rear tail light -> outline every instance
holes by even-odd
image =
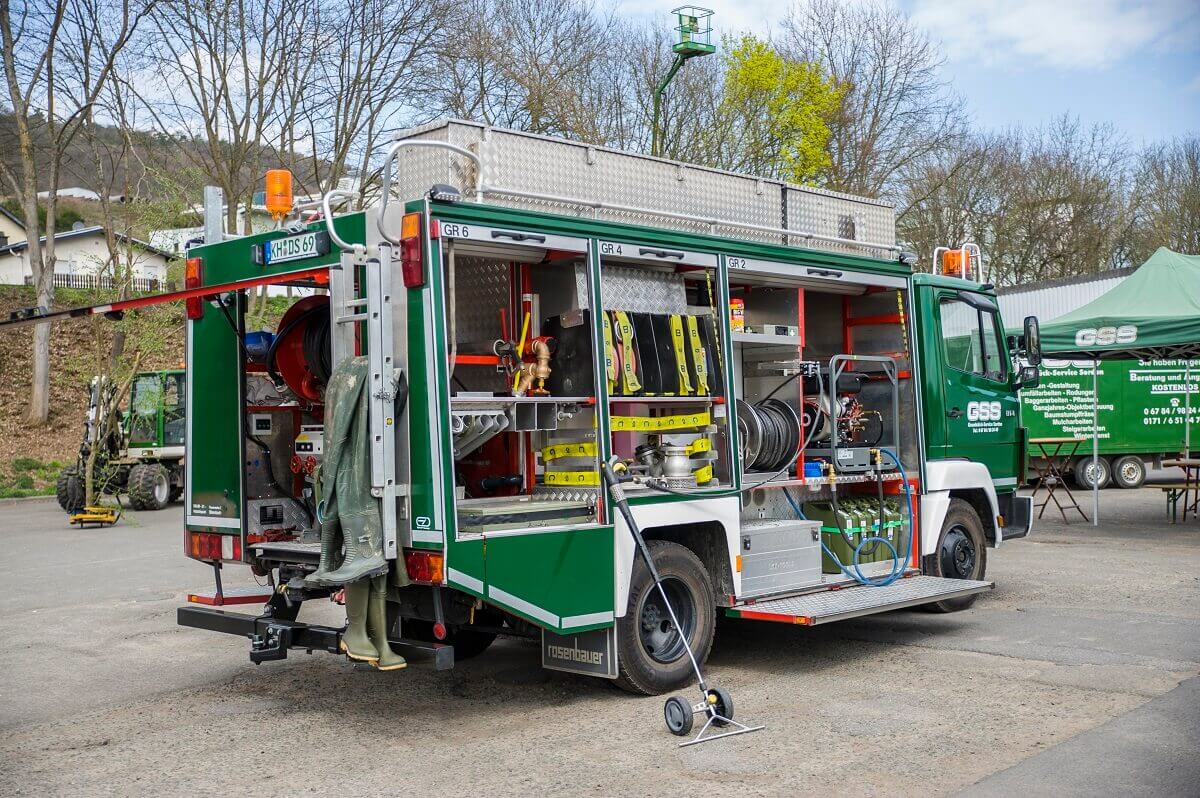
[[[190,258],[186,260],[185,271],[185,289],[193,289],[202,287],[202,258]],[[204,309],[204,300],[200,297],[191,297],[186,300],[186,317],[190,320],[195,320],[203,317]]]
[[[187,538],[187,556],[195,559],[240,561],[242,557],[242,549],[240,537],[236,535],[227,535],[211,533],[189,532]]]
[[[404,551],[406,570],[409,577],[414,582],[433,584],[440,584],[444,582],[444,558],[443,553],[408,549]]]
[[[405,214],[402,220],[400,249],[401,255],[401,269],[404,283],[407,288],[418,288],[424,285],[425,280],[423,264],[421,241],[421,224],[422,216],[418,213]]]

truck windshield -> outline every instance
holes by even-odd
[[[1007,372],[1007,360],[1001,346],[1000,329],[994,312],[977,309],[958,299],[943,298],[940,303],[940,315],[944,354],[947,364],[954,369],[979,375],[992,380],[1003,381]]]
[[[145,375],[137,378],[132,388],[130,405],[131,413],[130,440],[138,442],[155,442],[158,437],[158,411],[162,401],[162,383],[159,375]]]

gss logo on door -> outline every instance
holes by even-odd
[[[972,422],[975,421],[997,421],[1001,420],[1002,414],[1002,407],[1000,401],[972,401],[967,404],[967,420]]]

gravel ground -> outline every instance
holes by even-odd
[[[600,681],[540,670],[536,645],[502,640],[483,656],[442,673],[416,666],[389,675],[355,668],[339,657],[295,653],[287,661],[251,666],[242,639],[176,627],[173,614],[184,592],[210,586],[207,569],[182,557],[179,509],[133,515],[113,530],[72,530],[48,502],[0,506],[3,575],[10,589],[0,596],[0,673],[0,782],[6,795],[102,795],[318,794],[363,796],[404,794],[575,795],[683,795],[731,787],[740,795],[949,795],[1000,773],[1013,780],[1074,737],[1071,758],[1107,755],[1100,732],[1141,707],[1181,711],[1176,686],[1200,672],[1200,524],[1166,525],[1160,491],[1105,491],[1102,526],[1043,522],[1031,538],[989,551],[989,575],[998,586],[968,611],[951,615],[904,611],[811,629],[753,622],[723,622],[709,664],[710,680],[733,692],[739,718],[767,725],[765,732],[680,750],[661,724],[661,699],[628,697]],[[301,619],[337,619],[337,609],[326,604]],[[1063,793],[1043,777],[1028,794]],[[1135,782],[1155,793],[1153,773]],[[228,585],[247,580],[229,570]]]

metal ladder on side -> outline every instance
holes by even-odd
[[[339,237],[333,227],[330,203],[335,196],[354,197],[350,192],[330,191],[323,199],[324,220],[331,239],[341,250],[340,265],[330,269],[331,346],[333,367],[355,355],[355,325],[364,324],[369,370],[369,432],[371,440],[371,494],[381,501],[385,559],[394,559],[398,556],[397,499],[402,495],[396,483],[395,413],[396,381],[391,304],[392,296],[393,250],[389,243],[381,243],[373,254],[362,244],[350,244]],[[361,271],[365,279],[365,286],[358,286],[357,278]]]

